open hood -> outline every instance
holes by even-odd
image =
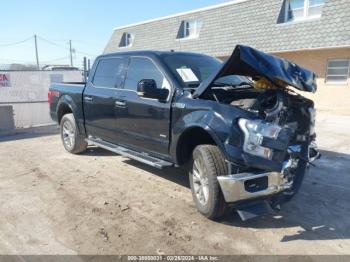
[[[270,55],[247,46],[237,45],[231,56],[222,66],[218,71],[214,73],[205,81],[199,86],[193,95],[193,97],[198,97],[204,93],[212,84],[220,78],[230,75],[238,75],[252,77],[264,77],[279,87],[278,83],[282,82],[288,85],[296,88],[302,91],[312,92],[316,92],[317,88],[316,81],[316,74],[313,72],[303,68],[287,60]]]

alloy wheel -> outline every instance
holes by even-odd
[[[209,183],[208,178],[205,174],[204,169],[202,163],[198,158],[194,161],[192,173],[193,183],[193,187],[195,195],[199,203],[203,206],[207,204],[209,197]]]
[[[69,121],[65,121],[63,125],[62,132],[62,134],[63,140],[66,146],[70,149],[74,146],[75,138],[75,131],[73,126]]]

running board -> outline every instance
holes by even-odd
[[[157,158],[150,156],[149,155],[145,153],[141,153],[121,146],[110,143],[100,139],[94,138],[89,137],[86,141],[91,144],[102,148],[115,153],[129,158],[143,163],[154,167],[160,169],[162,169],[166,167],[170,167],[174,166],[174,164],[170,162]]]

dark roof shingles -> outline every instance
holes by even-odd
[[[177,50],[201,52],[216,56],[224,56],[230,54],[236,44],[245,44],[269,52],[305,49],[350,46],[350,0],[326,0],[321,18],[292,23],[284,23],[278,24],[277,21],[281,11],[283,0],[248,0],[248,1],[195,13],[179,16],[126,28],[115,30],[106,48],[105,53],[120,51],[118,45],[122,33],[128,31],[135,33],[135,42],[129,50],[147,49],[168,50],[173,49]],[[176,36],[182,20],[198,18],[204,22],[198,39],[176,41]]]

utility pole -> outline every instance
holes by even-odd
[[[85,56],[83,59],[83,63],[84,77],[84,82],[87,82],[87,59]]]
[[[36,60],[37,64],[37,69],[40,70],[39,60],[38,51],[37,39],[37,35],[34,35],[35,45]]]
[[[73,41],[69,40],[70,55],[70,60],[72,68],[73,67],[73,63],[72,48],[72,42]]]

